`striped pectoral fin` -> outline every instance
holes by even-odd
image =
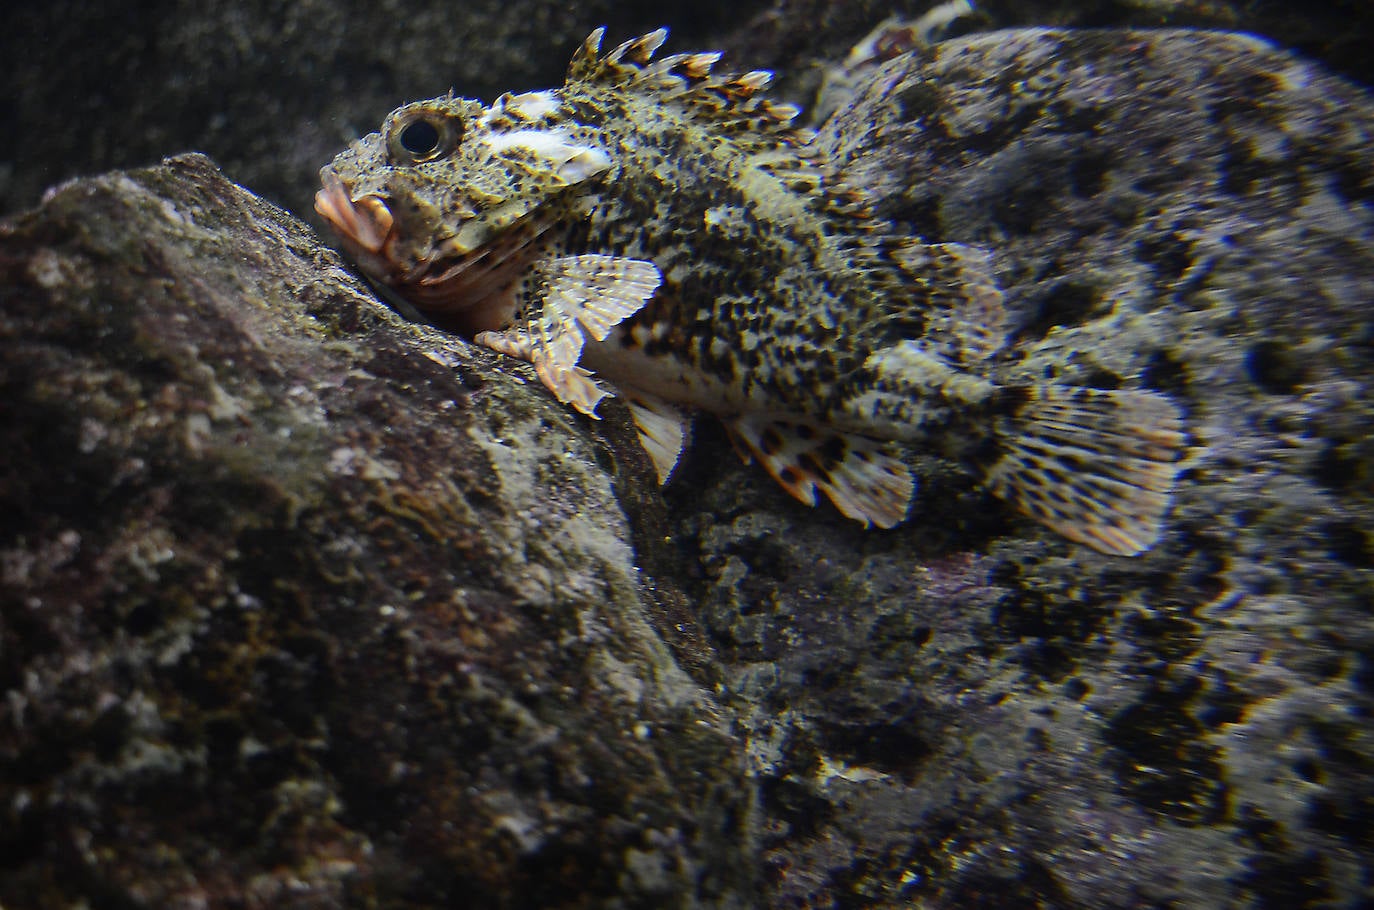
[[[640,310],[653,295],[661,283],[661,275],[654,262],[595,253],[546,259],[537,266],[545,282],[544,309],[556,311],[552,315],[570,328],[579,328],[595,341],[605,340],[611,328]]]
[[[654,465],[660,485],[664,485],[670,480],[688,440],[690,420],[681,410],[657,397],[638,392],[626,393],[626,402],[630,409],[638,431],[640,443],[649,455]]]
[[[1112,391],[1066,388],[1032,389],[1031,398],[1021,409],[1003,443],[1003,456],[988,470],[988,487],[1029,515],[1066,537],[1109,555],[1135,556],[1156,544],[1171,502],[1180,460],[1186,441],[1178,408],[1163,396],[1143,391]]]
[[[479,333],[474,337],[475,342],[505,355],[530,362],[543,385],[551,391],[558,400],[595,419],[600,419],[595,412],[597,404],[611,393],[602,389],[592,380],[590,371],[576,365],[581,349],[581,337],[577,337],[575,347],[567,340],[551,344],[535,344],[526,328],[516,327],[503,331],[488,331]],[[544,337],[548,339],[550,332],[545,330]]]
[[[888,453],[883,443],[863,436],[841,433],[815,424],[784,418],[744,415],[725,424],[742,452],[757,459],[782,487],[803,503],[815,506],[817,490],[825,494],[842,514],[867,526],[890,528],[904,519],[914,491],[914,482],[904,462]]]
[[[492,349],[531,362],[544,385],[562,402],[593,418],[598,402],[611,394],[596,385],[589,371],[577,365],[587,339],[603,341],[612,327],[640,310],[657,289],[662,277],[652,262],[594,254],[549,258],[536,264],[532,279],[540,289],[535,308],[507,330],[480,332],[474,340]]]

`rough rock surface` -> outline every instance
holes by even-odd
[[[1298,4],[1280,0],[969,0],[974,10],[947,23],[938,36],[1027,27],[1130,28],[1185,27],[1245,31],[1278,42],[1368,86],[1374,85],[1374,57],[1367,52],[1374,35],[1374,5],[1346,0],[1319,0]],[[806,102],[807,112],[825,107],[817,102],[817,93],[852,48],[882,23],[907,26],[938,5],[937,0],[779,0],[722,36],[721,45],[736,59],[755,67],[771,67],[780,71],[779,88],[792,97]],[[909,37],[894,30],[880,47],[901,47]]]
[[[0,903],[10,910],[76,903],[174,906],[180,896],[272,906],[300,882],[299,906],[424,906],[482,890],[510,906],[728,904],[776,907],[1334,908],[1374,903],[1374,478],[1371,299],[1374,282],[1374,105],[1362,91],[1253,39],[1179,31],[973,34],[890,64],[821,139],[853,160],[852,179],[883,188],[884,212],[930,238],[989,245],[1019,329],[1005,371],[1105,386],[1146,385],[1184,404],[1198,441],[1166,539],[1138,560],[1098,556],[1015,518],[955,466],[912,452],[923,495],[908,525],[881,534],[791,501],[705,424],[683,472],[661,498],[647,488],[620,411],[594,426],[559,410],[513,366],[395,318],[369,301],[299,227],[225,183],[197,159],[69,187],[0,237],[5,445],[0,690]],[[181,238],[158,255],[131,223]]]
[[[820,139],[852,162],[846,179],[879,190],[881,211],[928,238],[989,245],[1019,331],[1005,374],[1109,387],[1145,384],[1183,403],[1197,441],[1167,539],[1139,560],[1102,557],[1015,522],[950,466],[918,459],[920,497],[908,527],[886,535],[850,531],[843,519],[809,514],[749,475],[702,465],[672,497],[705,571],[696,590],[760,770],[777,906],[1179,908],[1368,906],[1374,874],[1374,616],[1374,474],[1371,319],[1374,302],[1374,105],[1367,94],[1251,37],[1187,32],[1020,32],[971,35],[891,63]]]
[[[72,183],[57,190],[41,209],[0,227],[0,592],[0,904],[10,910],[73,907],[694,907],[751,905],[750,794],[729,725],[703,690],[678,667],[648,620],[655,611],[612,488],[646,483],[643,461],[619,465],[602,438],[544,396],[529,374],[389,312],[297,220],[226,181],[205,157],[185,155],[157,167]]]

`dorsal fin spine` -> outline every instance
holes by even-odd
[[[695,117],[758,133],[760,139],[794,142],[792,122],[801,112],[795,105],[754,97],[771,83],[774,74],[762,69],[739,74],[715,74],[712,69],[722,56],[718,51],[671,55],[654,62],[653,56],[666,40],[667,30],[661,29],[623,43],[603,55],[600,50],[604,27],[592,32],[575,53],[568,68],[567,87],[634,83],[668,101],[676,102]]]

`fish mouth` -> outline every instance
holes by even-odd
[[[367,276],[392,286],[405,284],[406,271],[397,252],[399,233],[389,208],[380,196],[366,195],[354,201],[345,183],[331,170],[327,169],[321,172],[322,188],[315,193],[314,208],[328,223],[341,240],[346,253]]]
[[[354,199],[345,182],[328,168],[322,174],[322,188],[315,194],[315,209],[339,235],[348,254],[368,276],[387,285],[408,302],[442,326],[467,333],[503,328],[516,306],[515,287],[545,248],[544,236],[554,225],[557,218],[537,211],[518,220],[485,243],[469,251],[458,250],[454,238],[441,241],[420,258],[409,260],[401,255],[402,231],[383,196],[371,194]]]

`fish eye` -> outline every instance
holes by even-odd
[[[404,149],[417,157],[428,155],[438,147],[440,138],[439,130],[429,120],[417,120],[404,127],[399,136],[399,141]]]
[[[449,154],[458,145],[463,133],[461,120],[456,117],[431,110],[419,109],[398,118],[388,132],[388,150],[393,161],[401,163],[420,163],[437,159]]]

